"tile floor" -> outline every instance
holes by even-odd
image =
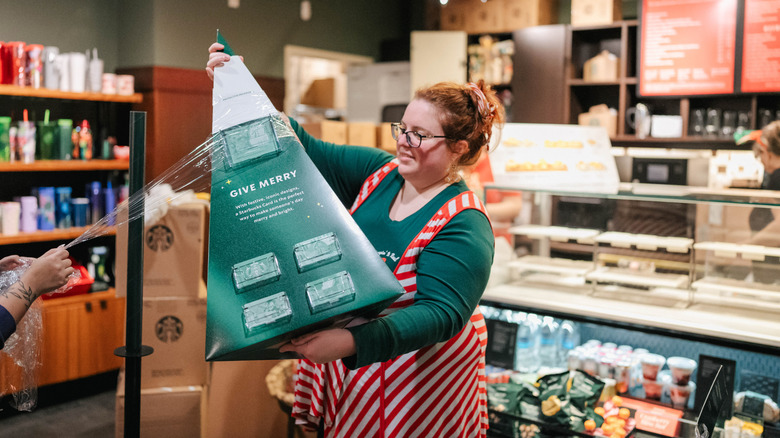
[[[0,402],[0,437],[37,438],[112,438],[115,433],[115,411],[116,373],[114,372],[63,384],[39,388],[38,405],[32,412],[18,412],[9,406],[10,397],[3,398]]]

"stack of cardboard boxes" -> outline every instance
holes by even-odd
[[[229,436],[236,438],[263,436],[280,436],[288,426],[289,417],[279,407],[277,400],[268,393],[264,377],[278,361],[205,362],[206,304],[205,268],[206,264],[209,208],[202,204],[173,206],[156,224],[146,224],[144,235],[144,286],[142,343],[154,348],[154,353],[142,359],[140,437],[188,438]],[[117,295],[126,295],[128,234],[126,227],[119,225],[117,235]],[[124,428],[124,383],[120,372],[116,403],[116,437],[122,437]]]
[[[205,357],[206,304],[203,269],[206,250],[208,206],[194,203],[171,207],[159,221],[145,227],[143,239],[144,256],[142,344],[153,347],[154,353],[141,359],[141,436],[200,437],[205,430],[205,392],[209,368]],[[117,237],[117,295],[126,295],[126,273],[127,239],[126,228],[120,227]],[[116,408],[116,430],[118,438],[124,434],[124,383],[120,372]]]
[[[376,124],[368,122],[347,122],[326,120],[314,123],[304,123],[302,126],[310,135],[321,140],[338,144],[353,145],[371,147],[378,147],[391,153],[395,154],[396,150],[396,143],[391,134],[391,123],[386,123]]]

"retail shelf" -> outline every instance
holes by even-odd
[[[684,145],[686,149],[715,149],[738,150],[750,150],[743,146],[737,146],[733,139],[712,138],[700,136],[690,136],[666,138],[658,137],[650,137],[640,138],[634,135],[619,135],[609,138],[614,146],[651,147],[674,147],[678,145]]]
[[[593,263],[588,261],[584,261],[561,258],[552,258],[528,255],[511,262],[507,265],[512,269],[519,272],[539,272],[557,274],[568,276],[577,276],[582,277],[593,269]]]
[[[129,170],[129,161],[125,160],[96,160],[37,160],[30,164],[18,163],[0,162],[0,172],[29,172],[52,171],[81,171],[104,170]]]
[[[619,29],[623,26],[630,27],[636,27],[638,24],[638,20],[623,20],[623,21],[612,23],[596,25],[586,25],[572,26],[571,29],[574,32],[591,31],[595,31],[609,29]]]
[[[739,244],[722,242],[701,242],[693,245],[694,249],[701,250],[713,251],[716,256],[731,258],[741,258],[749,260],[763,261],[766,256],[771,256],[780,257],[780,248],[773,248],[756,245]]]
[[[12,96],[31,97],[92,101],[97,101],[127,103],[141,103],[143,99],[141,93],[135,93],[131,95],[125,95],[107,94],[87,92],[68,92],[57,90],[41,88],[37,89],[28,87],[22,87],[11,85],[0,85],[0,95]]]
[[[115,288],[110,288],[104,291],[81,294],[58,297],[56,293],[52,294],[44,300],[40,300],[44,309],[64,305],[83,302],[98,299],[104,299],[113,298],[116,296],[116,292]]]
[[[689,276],[685,275],[635,271],[633,270],[618,268],[600,268],[585,275],[586,280],[599,283],[611,283],[643,287],[650,287],[671,288],[675,289],[687,286]]]
[[[737,294],[747,295],[766,299],[773,299],[780,302],[780,287],[778,286],[725,278],[711,277],[705,277],[697,281],[693,282],[692,287],[697,290],[697,296],[700,291],[707,291],[705,290]],[[754,307],[757,301],[753,301]]]
[[[487,303],[494,302],[508,304],[527,310],[584,320],[596,320],[600,322],[635,330],[640,327],[649,332],[664,333],[675,333],[694,340],[719,340],[721,344],[735,345],[766,353],[770,349],[780,353],[780,320],[777,313],[760,309],[743,309],[730,306],[717,306],[697,304],[687,307],[666,306],[601,297],[592,295],[589,287],[580,288],[578,292],[571,292],[571,288],[564,290],[547,285],[536,287],[528,285],[506,284],[489,288],[481,298]]]
[[[86,227],[76,227],[64,229],[57,229],[49,231],[21,232],[15,235],[8,235],[0,234],[0,245],[24,244],[25,243],[55,241],[72,240],[80,236],[85,232],[90,229],[91,225]],[[115,235],[116,230],[113,226],[106,229],[106,235]]]
[[[596,243],[602,243],[621,248],[633,248],[638,250],[655,251],[661,249],[665,249],[669,252],[680,253],[688,253],[694,241],[690,238],[670,237],[660,237],[652,235],[626,233],[622,232],[605,232],[595,237]]]
[[[748,309],[752,309],[756,307],[756,298],[749,298],[742,294],[736,294],[715,288],[706,287],[697,291],[694,297],[694,302],[723,306],[734,306]],[[780,294],[775,293],[775,301],[766,300],[762,300],[760,304],[761,308],[765,311],[769,311],[780,312]]]
[[[568,79],[566,83],[570,86],[616,86],[621,84],[620,80],[596,81],[580,79]]]
[[[573,241],[583,244],[591,244],[594,242],[593,238],[599,234],[599,230],[580,228],[573,228],[557,226],[525,225],[512,227],[508,230],[510,234],[525,235],[532,238],[549,238],[554,241],[562,242]]]

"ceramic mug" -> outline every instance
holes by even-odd
[[[637,137],[641,139],[645,138],[649,135],[651,130],[652,116],[648,107],[644,104],[638,103],[635,107],[629,108],[626,113],[626,120],[628,124],[635,132]]]

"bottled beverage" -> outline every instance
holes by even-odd
[[[561,362],[565,361],[568,356],[568,352],[572,350],[580,344],[580,336],[577,324],[569,320],[565,320],[561,322],[559,329],[559,334],[561,341],[560,345],[561,349],[560,354]]]
[[[539,329],[539,359],[542,366],[555,367],[559,366],[560,338],[558,332],[559,326],[553,317],[545,316]]]
[[[539,367],[539,360],[537,352],[537,317],[533,314],[525,314],[518,323],[518,328],[516,340],[515,357],[515,369],[522,373],[528,373],[535,372]]]

